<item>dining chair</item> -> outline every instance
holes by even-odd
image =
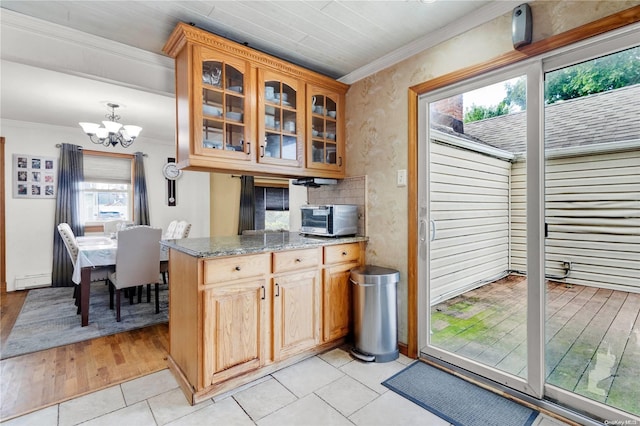
[[[190,232],[191,227],[190,223],[184,220],[179,221],[175,220],[170,223],[162,239],[164,240],[173,239],[180,239],[187,238]],[[165,285],[167,282],[168,262],[163,260],[160,264],[160,271]],[[165,250],[169,250],[163,246],[162,249]]]
[[[133,222],[124,220],[114,220],[110,221],[103,222],[103,232],[105,236],[110,236],[116,233],[122,229],[127,226],[133,225]]]
[[[120,309],[121,305],[120,289],[127,289],[138,288],[141,292],[142,286],[147,285],[147,298],[149,303],[151,283],[155,285],[155,311],[159,314],[159,288],[158,279],[160,259],[159,243],[162,233],[161,229],[148,226],[133,226],[119,231],[117,235],[118,245],[116,256],[116,271],[108,276],[110,287],[110,308],[113,309],[113,297],[115,292],[116,321],[120,323],[121,317]],[[140,293],[137,294],[140,302]]]
[[[76,267],[79,250],[77,241],[74,233],[69,224],[63,222],[58,225],[57,229],[65,246],[74,268]],[[105,267],[94,267],[91,271],[91,282],[103,281],[107,280],[109,273],[113,272],[113,267],[107,266]],[[81,310],[79,300],[79,296],[80,286],[75,284],[73,297],[74,297],[77,308],[77,314],[81,313]]]
[[[172,239],[176,227],[178,223],[178,220],[172,220],[169,224],[166,231],[164,233],[162,237],[163,240],[170,239]]]

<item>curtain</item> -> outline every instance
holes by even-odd
[[[243,230],[251,230],[255,229],[255,225],[254,221],[255,215],[255,197],[254,176],[247,176],[243,175],[241,179],[240,206],[238,231],[238,235],[242,235]]]
[[[150,225],[148,201],[148,194],[147,192],[145,175],[143,158],[144,154],[140,152],[135,152],[134,169],[134,220],[137,225]]]
[[[55,215],[55,223],[53,245],[52,286],[57,287],[73,286],[74,284],[71,279],[73,271],[73,264],[57,229],[57,225],[61,223],[68,223],[76,236],[84,235],[84,228],[80,220],[80,186],[83,181],[83,154],[80,146],[69,144],[61,144],[60,154]]]

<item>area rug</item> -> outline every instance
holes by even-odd
[[[43,288],[30,290],[5,345],[0,349],[0,360],[24,354],[131,330],[168,321],[168,286],[160,283],[160,312],[155,314],[155,291],[152,285],[151,302],[146,304],[146,288],[143,293],[142,303],[138,304],[136,297],[132,306],[127,298],[121,297],[121,322],[116,322],[115,310],[109,310],[109,297],[108,286],[103,282],[95,282],[91,284],[89,322],[88,326],[82,328],[80,315],[76,314],[72,287]]]
[[[509,426],[531,425],[537,417],[538,412],[492,392],[418,360],[381,384],[456,426]]]

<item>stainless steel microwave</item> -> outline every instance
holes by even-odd
[[[332,237],[354,235],[357,233],[358,219],[358,210],[356,205],[337,204],[331,205],[307,205],[301,207],[301,233],[310,235],[325,236]]]

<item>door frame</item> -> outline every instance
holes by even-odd
[[[420,296],[419,292],[417,264],[419,243],[418,200],[418,173],[419,169],[418,158],[418,126],[419,122],[418,109],[419,96],[446,86],[481,75],[530,58],[583,41],[595,36],[613,31],[635,23],[640,22],[640,5],[631,8],[539,41],[534,42],[521,48],[469,67],[464,68],[408,88],[408,239],[408,266],[407,273],[408,291],[407,356],[417,358],[419,345],[418,338],[418,315]]]
[[[487,75],[496,70],[504,70],[509,66],[528,60],[538,69],[536,78],[528,82],[528,90],[542,91],[542,58],[553,51],[553,55],[579,49],[590,43],[587,39],[603,34],[605,42],[609,37],[626,31],[615,31],[640,21],[640,5],[627,10],[532,44],[519,51],[513,51],[487,62],[460,70],[409,88],[409,178],[408,187],[409,197],[408,208],[408,333],[407,352],[410,357],[416,358],[420,348],[426,345],[426,334],[420,330],[425,330],[428,312],[426,304],[421,302],[428,300],[424,286],[420,285],[420,262],[427,254],[424,242],[429,228],[419,221],[424,217],[425,194],[420,193],[419,181],[426,179],[426,172],[420,169],[420,165],[425,164],[418,148],[426,138],[419,135],[419,129],[425,129],[426,115],[419,113],[421,99],[427,94],[458,83]],[[544,270],[544,236],[541,231],[544,227],[544,204],[539,201],[544,199],[544,146],[535,146],[534,142],[530,142],[528,148],[529,155],[534,154],[538,161],[528,161],[527,172],[537,177],[538,182],[533,182],[534,189],[527,192],[527,205],[540,207],[528,218],[527,233],[533,240],[531,248],[541,248],[529,266],[539,263],[535,278],[539,279]],[[535,344],[529,348],[540,349],[541,353],[534,355],[530,353],[528,359],[533,367],[530,394],[542,396],[542,391],[554,399],[560,400],[586,412],[594,412],[594,402],[546,384],[544,380],[544,327],[538,326],[533,336],[529,327],[528,341]],[[528,315],[542,323],[544,312],[545,295],[542,288],[528,299],[535,298],[537,304],[528,307]],[[542,114],[543,105],[541,104],[527,114]],[[538,129],[527,129],[538,134],[537,140],[541,139],[543,121]],[[637,26],[627,28],[637,32]],[[612,414],[621,414],[614,409]]]
[[[5,220],[6,216],[5,205],[5,189],[6,185],[5,176],[5,138],[0,136],[0,176],[2,176],[2,185],[0,185],[0,294],[6,294],[7,290],[6,275],[6,224]]]

